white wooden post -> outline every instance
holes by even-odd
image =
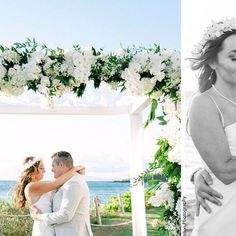
[[[120,207],[121,213],[124,215],[125,214],[124,205],[122,197],[122,194],[120,193],[119,192],[118,196]]]
[[[96,216],[98,225],[102,225],[101,217],[100,210],[100,201],[97,195],[95,198],[94,196],[94,201],[96,212]]]
[[[130,155],[130,171],[131,185],[133,185],[134,178],[135,178],[143,171],[142,167],[143,163],[143,133],[142,114],[140,113],[130,114],[130,132],[131,136]],[[131,188],[131,194],[132,214],[133,236],[147,236],[146,216],[145,211],[144,187],[140,182],[139,184]]]

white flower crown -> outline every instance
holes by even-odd
[[[41,161],[42,161],[42,158],[34,158],[33,160],[29,160],[28,162],[23,165],[22,171],[24,171],[28,169],[33,166],[36,162]]]
[[[194,54],[200,54],[206,50],[206,43],[210,40],[212,40],[216,38],[221,36],[223,34],[228,31],[232,31],[232,30],[236,29],[236,18],[233,17],[229,19],[227,18],[224,20],[218,22],[212,21],[212,25],[206,28],[202,40],[199,44],[195,46],[195,50]]]

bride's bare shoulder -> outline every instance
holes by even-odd
[[[213,103],[213,94],[212,96],[211,92],[206,92],[199,94],[195,96],[192,100],[191,107],[192,110],[193,108],[198,110],[199,109],[205,109],[207,108],[211,110],[213,106],[212,107]]]
[[[204,117],[209,117],[213,115],[213,116],[218,114],[218,112],[214,103],[214,94],[212,97],[212,94],[208,92],[204,92],[206,93],[202,93],[194,97],[192,101],[189,114],[191,118],[195,117],[196,118]]]

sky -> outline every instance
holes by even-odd
[[[59,47],[70,50],[74,44],[79,44],[83,47],[90,46],[97,48],[102,48],[106,51],[114,51],[121,46],[125,47],[135,45],[148,47],[155,43],[160,44],[162,48],[180,50],[180,0],[147,0],[87,0],[81,1],[69,0],[42,0],[38,1],[20,0],[1,1],[2,10],[0,17],[0,44],[8,46],[16,42],[23,42],[29,37],[35,37],[38,42],[52,48]],[[129,142],[129,116],[67,116],[27,115],[6,115],[0,115],[0,126],[1,132],[0,141],[1,145],[0,168],[0,179],[18,179],[22,158],[29,155],[44,156],[46,167],[46,179],[51,179],[52,175],[50,171],[50,157],[55,151],[64,150],[71,152],[76,164],[86,165],[88,178],[93,180],[120,179],[129,177],[129,162],[128,158]],[[152,159],[156,148],[156,140],[160,134],[160,128],[157,124],[153,124],[144,131],[144,169]],[[149,108],[142,115],[145,121]]]

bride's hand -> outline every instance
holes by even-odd
[[[77,166],[75,166],[74,169],[76,172],[82,175],[85,175],[85,167],[81,165]]]
[[[36,213],[32,213],[30,214],[32,219],[36,221],[40,221],[41,219],[41,214]]]

